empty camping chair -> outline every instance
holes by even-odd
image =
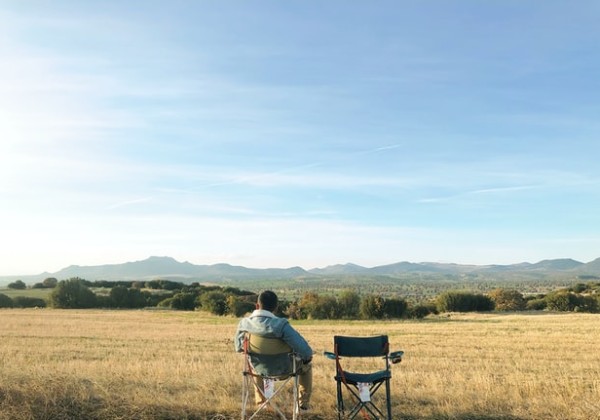
[[[241,420],[250,420],[256,417],[262,410],[270,410],[281,418],[287,420],[284,409],[279,407],[286,403],[291,407],[292,419],[298,420],[300,413],[298,386],[299,381],[298,377],[301,364],[299,357],[290,348],[285,342],[277,338],[269,338],[245,333],[243,345],[243,364],[242,411]],[[254,393],[256,405],[253,410],[248,410],[252,393]]]
[[[336,370],[335,379],[337,383],[337,406],[339,419],[354,419],[360,412],[366,418],[392,420],[390,390],[390,384],[391,374],[390,363],[399,363],[404,352],[400,351],[389,353],[389,343],[387,334],[370,337],[356,337],[334,336],[334,352],[325,352],[325,356],[336,361]],[[342,366],[346,362],[344,358],[380,358],[384,360],[377,362],[378,370],[358,373],[347,370]],[[385,390],[385,396],[378,395],[377,401],[381,401],[380,406],[385,402],[385,408],[376,406],[375,393],[383,386]],[[346,403],[353,404],[349,410],[346,418]]]

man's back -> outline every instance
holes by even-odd
[[[248,317],[244,318],[239,322],[235,340],[236,350],[239,352],[243,350],[243,339],[245,332],[250,334],[267,338],[277,338],[282,340],[295,352],[304,360],[308,360],[312,359],[313,351],[305,340],[289,323],[286,319],[277,317],[269,311],[262,309],[257,309]]]

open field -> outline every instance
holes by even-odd
[[[11,309],[0,311],[0,419],[226,419],[239,417],[241,357],[232,351],[232,339],[237,319],[211,316],[200,312]],[[392,350],[405,350],[405,360],[394,368],[392,391],[395,419],[600,419],[600,316],[587,314],[545,314],[457,314],[418,321],[385,322],[359,321],[299,321],[293,323],[307,338],[317,353],[314,360],[315,390],[312,419],[329,419],[335,416],[335,385],[332,378],[334,364],[322,356],[323,350],[331,350],[332,335],[368,335],[385,333],[390,336]]]
[[[54,289],[46,289],[42,288],[36,289],[31,289],[31,288],[20,290],[18,289],[0,288],[0,293],[12,298],[19,296],[38,298],[47,299],[53,290]]]

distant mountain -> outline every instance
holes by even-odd
[[[316,268],[309,270],[310,273],[318,275],[350,275],[363,274],[367,273],[370,269],[362,266],[350,263],[345,264],[340,264],[328,266],[324,268]]]
[[[561,271],[577,269],[587,265],[583,263],[572,259],[554,259],[552,260],[543,260],[530,266],[529,269],[538,270],[552,270]]]
[[[148,280],[160,278],[185,282],[200,281],[234,281],[258,279],[294,279],[328,277],[361,276],[403,276],[413,274],[446,275],[468,274],[494,276],[522,275],[527,276],[564,275],[575,276],[600,276],[600,257],[586,264],[572,259],[561,259],[543,260],[533,264],[525,262],[511,265],[468,265],[426,262],[416,263],[406,261],[369,268],[351,263],[334,265],[323,268],[314,268],[308,271],[300,267],[256,269],[222,263],[210,265],[196,265],[189,262],[180,262],[170,257],[160,257],[154,256],[144,260],[115,264],[92,266],[84,266],[72,265],[54,273],[44,273],[34,276],[8,276],[0,278],[0,285],[20,278],[27,283],[38,282],[48,277],[63,279],[78,277],[88,280]]]
[[[587,274],[600,275],[600,258],[596,259],[583,265],[577,268],[577,270],[583,273]]]
[[[508,265],[494,265],[482,266],[478,267],[473,271],[484,273],[499,273],[506,272],[525,271],[529,269],[532,264],[525,262],[523,263],[514,264]]]
[[[445,271],[434,264],[426,263],[413,263],[404,261],[402,262],[379,266],[370,269],[370,273],[377,275],[392,275],[408,273],[414,272],[431,273],[439,273]]]
[[[170,257],[161,257],[153,256],[145,260],[118,264],[95,266],[70,266],[52,275],[53,277],[60,278],[80,277],[89,280],[143,280],[161,278],[183,280],[187,279],[200,280],[229,280],[249,278],[285,278],[296,277],[308,274],[305,270],[299,267],[295,267],[284,269],[279,268],[265,269],[253,269],[240,266],[235,266],[223,263],[211,265],[195,265],[188,262],[179,262]]]

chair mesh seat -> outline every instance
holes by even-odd
[[[343,375],[336,375],[335,379],[341,381],[345,380],[348,384],[356,385],[358,383],[376,383],[391,378],[391,372],[387,370],[376,371],[378,372],[366,373],[355,373],[343,371]]]

